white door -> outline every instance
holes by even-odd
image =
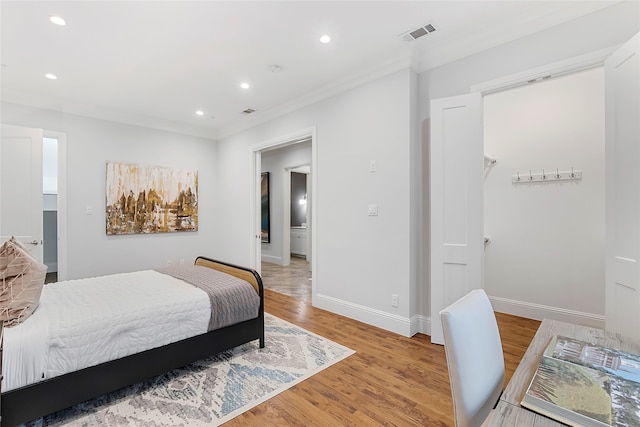
[[[640,33],[605,60],[605,112],[606,190],[606,303],[605,329],[640,340],[640,140]]]
[[[482,115],[482,97],[480,93],[431,100],[430,179],[431,288],[431,342],[441,345],[444,341],[439,312],[471,290],[483,287],[483,175],[484,169]]]
[[[42,197],[42,145],[43,133],[42,129],[34,129],[15,126],[2,125],[0,151],[0,239],[3,243],[13,235],[28,248],[33,256],[42,262],[43,218]]]
[[[261,199],[261,150],[257,150],[253,152],[254,160],[254,219],[253,235],[252,237],[254,241],[253,254],[250,265],[261,275],[261,257],[262,251],[261,228],[262,208]]]

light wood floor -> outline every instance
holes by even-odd
[[[269,313],[353,349],[356,353],[232,420],[225,425],[237,426],[453,426],[453,410],[444,347],[430,344],[429,336],[419,334],[409,339],[314,307],[308,302],[267,289],[265,293],[265,310]],[[507,379],[509,380],[539,325],[536,321],[498,313],[497,317],[503,342]]]
[[[304,258],[292,256],[291,258],[290,265],[284,267],[276,264],[263,262],[261,265],[261,275],[264,287],[301,300],[311,302],[311,273],[309,263]]]

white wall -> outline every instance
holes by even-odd
[[[11,124],[63,132],[67,135],[67,237],[67,279],[160,267],[170,260],[186,259],[190,263],[197,255],[224,256],[224,246],[214,234],[218,205],[216,201],[216,147],[214,141],[139,127],[2,103],[2,123]],[[172,167],[182,169],[197,169],[199,174],[199,232],[143,235],[107,236],[105,230],[105,165],[108,160]],[[85,215],[87,205],[93,208],[93,215]]]
[[[624,43],[640,30],[640,2],[623,2],[569,22],[459,60],[418,75],[419,111],[419,121],[421,122],[423,150],[428,151],[428,136],[425,130],[428,126],[430,100],[434,99],[469,93],[471,86],[589,53]],[[429,263],[428,242],[428,206],[422,206],[426,212],[422,215],[422,259],[426,269]],[[424,287],[419,304],[422,316],[431,317],[429,304],[430,286],[428,274],[424,274]],[[577,297],[586,300],[582,303],[585,308],[591,299],[599,297],[580,293]],[[533,304],[526,295],[522,295],[520,302],[526,307]],[[429,174],[426,164],[422,168],[426,180]],[[562,307],[557,304],[557,308],[571,310],[568,306]],[[423,160],[428,157],[428,153],[424,153]]]
[[[262,143],[314,126],[317,131],[317,169],[312,171],[318,190],[312,197],[318,212],[313,224],[315,230],[314,305],[407,335],[410,331],[410,304],[415,298],[411,293],[411,222],[410,180],[417,172],[411,170],[411,94],[414,86],[410,69],[377,80],[233,136],[219,142],[219,173],[226,178],[220,189],[220,204],[226,207],[221,214],[218,234],[222,240],[237,242],[230,254],[234,261],[246,264],[251,258],[251,244],[253,224],[251,190],[252,148]],[[376,218],[367,216],[367,204],[378,204],[379,214]],[[391,308],[391,293],[399,294],[399,308]],[[377,160],[377,172],[369,173],[369,160]]]
[[[509,312],[517,311],[521,301],[544,306],[544,311],[528,310],[529,317],[540,318],[552,311],[560,319],[568,309],[572,320],[577,316],[583,317],[580,322],[602,327],[604,318],[605,237],[604,109],[604,68],[598,68],[493,94],[484,97],[484,150],[498,161],[486,169],[484,186],[485,234],[492,237],[485,250],[485,289],[493,298],[496,309]],[[583,178],[578,181],[550,181],[546,183],[512,183],[512,177],[518,170],[524,181],[529,172],[555,174],[557,167],[562,172],[572,167],[583,172]],[[514,301],[517,307],[509,307]]]
[[[289,177],[284,169],[311,164],[311,143],[300,143],[279,149],[263,152],[262,157],[262,172],[270,172],[270,243],[262,243],[262,260],[281,265],[287,265],[289,260],[284,251],[283,240],[285,234],[290,235],[290,227],[285,227],[284,218],[285,214],[284,195],[285,183],[285,178]]]

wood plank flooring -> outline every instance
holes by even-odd
[[[453,410],[444,347],[430,344],[429,337],[421,334],[408,338],[312,307],[309,302],[266,289],[265,294],[265,310],[269,313],[353,349],[356,353],[232,420],[225,425],[232,426],[453,426]],[[504,347],[507,381],[509,380],[539,325],[538,321],[497,313],[497,317]]]
[[[311,302],[311,273],[309,263],[303,258],[292,256],[288,266],[281,266],[276,264],[264,262],[260,265],[262,270],[261,275],[263,282],[265,288],[273,290],[283,294],[295,297],[298,299]]]

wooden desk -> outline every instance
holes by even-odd
[[[562,426],[565,425],[522,407],[520,403],[536,370],[542,355],[553,335],[560,335],[626,351],[631,353],[640,354],[640,342],[630,340],[603,330],[552,320],[544,319],[502,395],[488,426],[493,427],[503,426],[548,427]]]

